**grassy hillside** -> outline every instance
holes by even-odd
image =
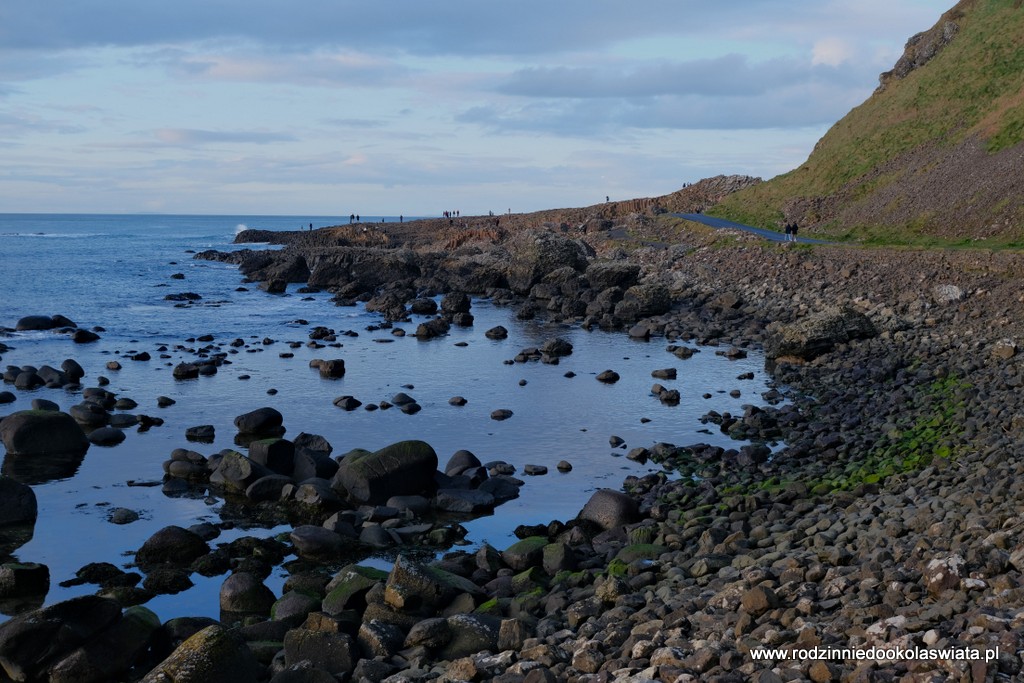
[[[802,167],[731,196],[709,213],[772,228],[786,220],[796,220],[809,232],[844,238],[896,241],[1012,241],[1024,238],[1024,185],[1019,177],[1024,169],[1024,15],[1020,0],[964,0],[947,12],[931,30],[912,38],[896,70],[883,75],[878,90],[828,131]]]

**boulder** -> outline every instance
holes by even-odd
[[[450,323],[444,318],[438,318],[431,319],[418,325],[414,336],[422,340],[430,339],[442,336],[448,333],[450,329]]]
[[[259,667],[253,654],[242,636],[219,625],[211,625],[199,631],[185,641],[142,679],[142,683],[208,683],[212,681],[219,683],[249,683],[259,679]]]
[[[379,569],[357,565],[348,565],[340,570],[327,585],[327,593],[322,602],[322,611],[330,615],[338,614],[348,609],[354,609],[361,613],[365,609],[367,593],[378,584],[382,584],[388,577],[387,573]]]
[[[172,370],[172,376],[176,379],[180,380],[195,379],[199,377],[199,366],[191,363],[180,363]]]
[[[332,487],[341,495],[356,503],[383,504],[391,496],[416,494],[433,491],[434,485],[434,475],[438,465],[437,455],[431,446],[423,441],[409,440],[387,446],[375,452],[356,451],[344,457],[332,481]]]
[[[109,447],[119,444],[125,440],[126,436],[122,430],[112,427],[101,427],[90,432],[88,436],[90,443],[100,446]]]
[[[121,679],[125,672],[145,653],[152,635],[160,626],[159,617],[149,609],[135,605],[126,610],[121,619],[69,654],[50,668],[48,682],[53,683],[104,683],[108,681]]]
[[[50,584],[50,574],[47,566],[39,563],[16,563],[12,562],[0,565],[0,600],[7,600],[31,596],[45,596],[49,590]]]
[[[90,595],[76,598],[15,617],[0,626],[0,666],[9,678],[16,681],[26,681],[44,679],[46,670],[51,666],[106,628],[115,623],[121,616],[121,607],[113,600]]]
[[[17,321],[15,328],[18,331],[41,331],[50,330],[58,327],[58,323],[50,316],[38,315],[30,315],[22,318]]]
[[[274,408],[264,407],[235,417],[234,423],[239,432],[243,434],[252,434],[278,436],[284,433],[282,414]]]
[[[631,286],[624,293],[622,300],[615,305],[614,312],[615,316],[623,320],[632,322],[642,318],[660,315],[666,313],[671,307],[671,298],[668,288],[659,284],[644,284]]]
[[[257,480],[276,473],[234,450],[228,450],[223,453],[215,469],[210,477],[210,483],[232,493],[244,494],[250,485]]]
[[[483,591],[469,580],[438,568],[417,563],[404,556],[399,556],[388,576],[383,599],[392,608],[410,613],[428,613],[445,607],[458,595],[464,593],[475,595],[482,595]]]
[[[249,459],[268,468],[277,474],[290,475],[294,467],[295,448],[293,443],[287,439],[274,438],[249,442]]]
[[[497,618],[478,614],[457,614],[447,618],[450,639],[438,655],[439,659],[453,660],[472,655],[485,650],[493,652],[498,652],[498,637],[500,632],[501,620]]]
[[[220,612],[235,615],[244,615],[269,616],[276,599],[272,591],[262,583],[259,576],[248,572],[241,571],[230,575],[222,584],[220,591]]]
[[[352,638],[346,633],[319,631],[300,628],[289,631],[285,636],[284,649],[286,666],[293,666],[302,661],[309,661],[311,665],[335,675],[347,675],[352,672],[358,658]]]
[[[558,269],[567,267],[579,272],[586,268],[587,258],[585,249],[579,242],[552,232],[536,230],[527,230],[516,233],[506,243],[509,254],[505,272],[509,288],[518,294],[525,295],[548,274]]]
[[[338,559],[346,549],[345,540],[337,533],[321,526],[309,525],[301,525],[294,528],[290,534],[290,539],[299,558],[315,562],[330,562]]]
[[[868,317],[849,306],[832,308],[780,328],[765,341],[764,348],[766,356],[770,359],[782,357],[794,357],[806,360],[810,360],[830,351],[838,344],[858,339],[867,339],[878,335],[878,331]]]
[[[587,267],[585,275],[591,287],[595,290],[604,290],[611,287],[619,287],[625,290],[637,284],[640,273],[640,264],[617,261],[610,262],[594,262]]]
[[[136,552],[136,561],[140,566],[166,564],[187,565],[197,558],[207,554],[210,550],[206,542],[196,534],[178,526],[170,525],[158,531],[145,541],[142,547]]]
[[[638,521],[639,515],[637,502],[626,494],[610,489],[600,489],[592,495],[579,514],[578,519],[592,522],[601,528],[607,530],[614,529]]]
[[[0,436],[8,453],[23,455],[70,454],[84,454],[89,446],[89,442],[81,427],[70,415],[60,412],[32,410],[16,412],[4,418],[0,424]]]
[[[21,524],[31,524],[35,522],[37,517],[37,501],[33,490],[27,485],[7,476],[0,475],[0,527]]]

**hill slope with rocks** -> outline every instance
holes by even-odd
[[[769,228],[794,220],[811,233],[836,238],[889,241],[1015,244],[1024,240],[1024,181],[1019,171],[1024,161],[1024,69],[1024,10],[1020,3],[1003,0],[961,0],[930,29],[912,37],[894,69],[882,74],[875,93],[831,128],[800,167],[760,185],[733,195],[712,213]]]

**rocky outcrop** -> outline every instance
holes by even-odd
[[[513,235],[505,246],[509,253],[509,260],[506,267],[506,277],[510,288],[516,293],[525,294],[546,275],[558,269],[567,267],[577,271],[583,271],[587,264],[586,251],[579,242],[562,235],[546,231],[528,230]]]
[[[876,328],[866,316],[850,307],[838,307],[810,316],[803,320],[782,327],[765,342],[765,352],[768,358],[793,357],[805,360],[810,360],[829,351],[839,344],[858,339],[868,339],[878,334]]]

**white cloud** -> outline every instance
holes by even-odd
[[[828,37],[816,41],[813,48],[812,64],[817,65],[838,66],[852,59],[855,55],[855,51],[851,45],[845,40],[841,38],[832,37]]]

